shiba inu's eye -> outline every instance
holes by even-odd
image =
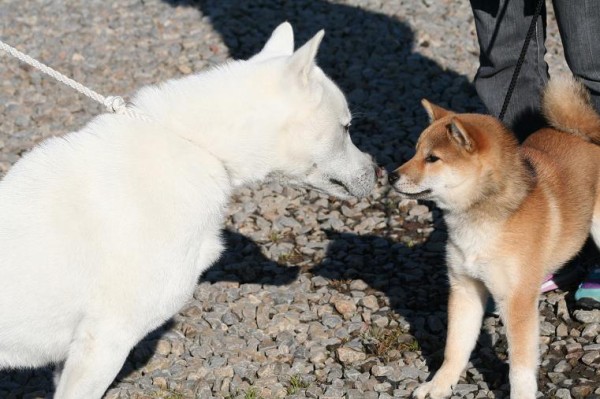
[[[440,158],[434,155],[430,155],[426,157],[425,160],[428,163],[433,163],[439,160]]]

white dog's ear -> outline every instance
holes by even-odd
[[[315,60],[318,49],[324,35],[324,30],[320,30],[305,44],[292,55],[290,59],[290,67],[291,71],[299,76],[303,84],[307,84],[309,80],[310,74],[315,65]]]
[[[269,58],[292,55],[294,50],[294,36],[292,27],[290,23],[286,21],[280,24],[273,32],[261,51],[250,59],[253,60],[264,60]]]

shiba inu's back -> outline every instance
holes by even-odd
[[[558,78],[550,81],[544,93],[543,102],[543,112],[553,128],[542,129],[529,137],[522,146],[522,150],[527,158],[535,165],[536,172],[543,176],[542,183],[546,185],[547,195],[556,203],[552,208],[561,210],[561,220],[565,223],[562,229],[560,245],[555,245],[556,251],[567,252],[571,245],[573,250],[577,246],[573,241],[585,240],[587,236],[586,231],[591,233],[597,245],[600,246],[600,116],[591,105],[588,91],[573,78]],[[563,258],[569,258],[565,252]]]
[[[552,273],[564,265],[580,249],[590,232],[590,224],[594,213],[599,214],[600,208],[594,199],[599,197],[600,181],[600,147],[571,134],[547,128],[542,129],[529,137],[520,149],[531,168],[536,183],[529,197],[524,201],[520,219],[532,226],[545,226],[545,230],[538,235],[523,238],[516,246],[521,247],[529,242],[538,248],[537,252],[547,266],[543,273]]]

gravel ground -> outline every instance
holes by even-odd
[[[219,263],[201,278],[193,299],[172,321],[137,345],[105,398],[375,398],[406,397],[440,365],[445,337],[447,284],[443,256],[445,234],[439,212],[430,205],[401,200],[383,184],[367,200],[342,202],[318,194],[272,185],[240,189],[233,199],[225,231],[229,247]],[[187,2],[148,0],[110,2],[99,0],[3,0],[0,4],[1,38],[104,94],[130,95],[136,88],[204,69],[232,57],[245,57],[257,51],[272,29],[284,19],[291,22],[301,43],[323,26],[327,33],[319,55],[320,65],[345,89],[355,115],[352,135],[359,147],[373,154],[381,165],[391,168],[406,160],[427,119],[418,102],[423,96],[459,111],[483,111],[471,83],[476,68],[478,49],[469,3],[446,0],[312,0],[200,0]],[[0,173],[4,173],[21,155],[44,138],[76,130],[101,111],[100,106],[2,54],[0,69]],[[542,346],[540,386],[544,398],[600,398],[600,311],[586,312],[574,308],[572,287],[545,295],[540,303]],[[456,398],[502,398],[508,396],[506,339],[503,325],[496,316],[486,317],[479,343],[456,391]],[[50,369],[27,371],[0,372],[0,398],[45,398],[53,391]],[[548,58],[552,72],[565,69],[554,20],[549,15]]]

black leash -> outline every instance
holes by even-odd
[[[532,17],[532,20],[530,25],[519,57],[509,85],[499,117],[500,120],[503,121],[506,111],[516,85],[517,80],[522,66],[524,62],[525,56],[530,42],[532,37],[535,30],[536,22],[541,12],[542,7],[545,1],[546,0],[538,0],[536,8]]]

